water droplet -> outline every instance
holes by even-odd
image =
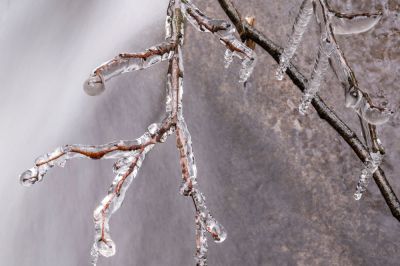
[[[38,168],[36,167],[34,167],[26,171],[20,175],[20,180],[21,184],[27,187],[31,186],[38,181]]]
[[[87,94],[91,96],[95,96],[99,95],[105,91],[105,87],[101,79],[101,78],[96,75],[91,77],[84,82],[84,90]]]
[[[114,256],[116,251],[116,247],[114,243],[111,239],[105,239],[107,240],[102,240],[98,241],[97,248],[99,254],[105,257],[109,257]]]

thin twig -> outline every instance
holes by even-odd
[[[340,119],[334,111],[329,108],[321,98],[317,95],[312,102],[313,107],[314,107],[321,119],[325,120],[350,146],[362,162],[364,163],[370,158],[370,154],[366,146],[360,141],[355,132],[352,131],[349,126]],[[226,14],[230,19],[242,36],[255,42],[273,57],[275,61],[279,63],[280,56],[283,49],[272,41],[258,30],[241,19],[241,15],[230,0],[217,0]],[[373,176],[373,177],[393,216],[400,221],[400,203],[390,184],[386,178],[384,171],[379,167]],[[303,92],[306,88],[307,80],[305,77],[294,65],[290,64],[286,72],[294,84]]]

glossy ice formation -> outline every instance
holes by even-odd
[[[374,153],[370,154],[371,159],[368,159],[365,164],[365,168],[362,171],[359,179],[354,197],[355,200],[360,200],[368,185],[373,175],[378,168],[382,162],[383,158],[383,155],[378,152]]]
[[[240,82],[245,82],[249,78],[253,71],[256,61],[256,55],[253,50],[248,47],[234,36],[235,30],[232,24],[224,20],[212,19],[208,17],[200,10],[188,0],[182,1],[182,9],[187,20],[198,30],[202,32],[209,32],[215,34],[220,40],[222,44],[226,46],[228,50],[225,54],[225,67],[229,66],[232,61],[233,55],[241,60],[242,60],[242,68],[240,72]]]
[[[282,53],[280,57],[280,63],[276,73],[276,80],[282,80],[283,76],[287,69],[290,63],[290,61],[293,57],[302,39],[304,34],[307,29],[308,25],[313,14],[313,0],[304,0],[301,6],[292,29],[292,32]]]
[[[335,34],[342,35],[357,34],[365,32],[375,27],[382,17],[382,14],[378,13],[379,14],[368,14],[352,15],[336,14],[332,15],[332,24],[333,30]]]
[[[333,45],[328,42],[326,38],[321,39],[318,54],[313,70],[311,78],[307,85],[307,87],[303,94],[299,109],[300,114],[305,115],[313,98],[315,97],[319,90],[322,82],[329,66],[329,58],[333,50]]]

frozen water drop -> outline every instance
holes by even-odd
[[[334,33],[340,35],[357,34],[365,32],[371,29],[381,20],[382,16],[381,14],[362,14],[358,15],[354,15],[346,17],[335,15],[332,16],[332,26]]]
[[[223,226],[213,218],[207,220],[207,231],[211,234],[213,238],[216,243],[221,243],[226,240],[227,234]]]
[[[358,192],[356,192],[356,194],[355,192],[353,196],[354,198],[354,199],[358,201],[359,200],[362,198],[362,193]]]
[[[21,184],[27,187],[31,186],[37,182],[39,178],[38,175],[39,175],[37,166],[32,168],[26,171],[20,175],[20,180]]]
[[[116,251],[116,247],[114,243],[111,239],[105,239],[107,240],[102,240],[98,241],[97,247],[99,254],[105,257],[109,257],[114,256]]]
[[[87,94],[91,96],[95,96],[99,95],[105,91],[105,87],[101,79],[101,78],[96,75],[95,77],[91,77],[84,82],[84,90]]]
[[[58,166],[63,168],[63,166],[64,168],[66,164],[66,160],[64,159],[60,159],[62,160],[58,160],[57,163]]]

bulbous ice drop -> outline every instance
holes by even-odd
[[[195,204],[197,212],[197,216],[202,219],[203,222],[206,227],[206,229],[211,235],[216,243],[220,243],[224,241],[227,237],[227,233],[223,226],[215,219],[213,217],[210,213],[205,203],[205,198],[203,194],[196,188],[194,188],[191,194]]]
[[[364,120],[371,124],[376,125],[380,125],[386,123],[390,119],[393,114],[394,113],[390,110],[386,109],[379,109],[375,107],[370,106],[367,102],[360,110],[360,114]]]
[[[342,35],[356,34],[365,32],[373,28],[379,22],[383,15],[379,13],[377,14],[370,14],[350,15],[334,14],[332,17],[332,27],[335,34]]]
[[[376,125],[381,125],[389,121],[393,114],[393,111],[385,108],[380,108],[372,106],[370,104],[360,90],[353,88],[347,92],[345,98],[346,102],[346,107],[352,108],[360,115],[362,119],[371,124]]]
[[[91,96],[95,96],[99,95],[105,91],[105,87],[102,80],[99,76],[95,75],[90,77],[85,81],[83,86],[85,93]]]
[[[211,217],[209,218],[208,218],[206,223],[207,229],[207,230],[212,236],[214,240],[214,242],[219,243],[221,243],[225,241],[227,237],[227,235],[226,231],[222,225],[217,221],[213,218]]]
[[[98,241],[97,246],[97,250],[99,254],[105,257],[110,257],[115,255],[116,251],[116,247],[114,242],[110,239],[106,239],[106,241],[102,240]]]
[[[36,183],[39,179],[39,174],[37,166],[32,168],[24,172],[20,175],[20,181],[23,186],[29,187]]]

